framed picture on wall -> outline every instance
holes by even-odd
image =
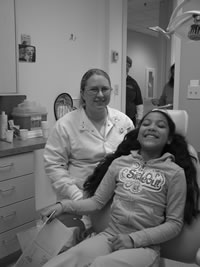
[[[146,89],[145,94],[146,92],[145,97],[148,99],[150,99],[154,97],[155,96],[156,88],[156,72],[155,68],[152,68],[146,67],[145,72],[146,72],[145,75],[146,76],[145,79],[145,85]]]
[[[19,61],[22,62],[35,62],[36,60],[36,47],[31,45],[29,45],[19,44],[18,49],[19,47]]]

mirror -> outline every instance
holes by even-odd
[[[15,93],[17,92],[17,80],[16,75],[17,77],[16,64],[16,47],[15,20],[15,4],[14,0],[1,0],[0,3],[0,49],[0,63],[1,61],[0,68],[0,94]]]
[[[57,120],[63,116],[67,113],[73,110],[73,101],[71,96],[67,93],[62,93],[58,95],[54,103],[54,111],[55,119]]]

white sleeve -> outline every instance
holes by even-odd
[[[70,149],[70,145],[68,136],[66,132],[64,134],[62,128],[59,123],[57,123],[47,141],[44,152],[44,161],[45,171],[47,176],[50,180],[53,188],[58,196],[58,195],[62,198],[67,198],[75,200],[82,198],[83,194],[81,190],[75,185],[75,179],[70,174],[68,168]]]
[[[72,185],[67,187],[68,195],[68,197],[72,200],[79,200],[83,198],[83,192],[74,184]]]
[[[112,197],[114,193],[115,187],[116,189],[116,177],[115,173],[116,167],[114,164],[113,167],[109,167],[109,168],[102,180],[95,193],[91,198],[82,199],[78,201],[68,200],[61,200],[60,202],[63,208],[63,211],[75,214],[83,215],[87,214],[91,214],[96,211],[102,209],[106,204]]]
[[[141,120],[143,116],[143,112],[144,108],[143,104],[138,105],[136,106],[137,114],[137,119],[140,120]]]

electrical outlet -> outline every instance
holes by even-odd
[[[193,86],[189,85],[188,88],[188,93],[187,98],[190,99],[200,99],[200,86]]]

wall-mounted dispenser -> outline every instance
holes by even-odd
[[[119,53],[116,51],[112,51],[112,62],[117,62],[119,58]]]

